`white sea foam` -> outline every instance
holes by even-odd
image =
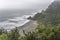
[[[21,17],[15,17],[12,19],[8,19],[7,21],[1,22],[0,23],[0,28],[4,28],[4,29],[9,31],[17,27],[23,26],[25,24],[31,20],[26,19],[32,15],[25,15]]]

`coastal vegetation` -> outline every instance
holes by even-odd
[[[37,26],[35,30],[36,31],[31,31],[27,33],[23,30],[23,32],[24,36],[21,36],[19,32],[20,30],[17,29],[19,28],[16,28],[12,30],[9,32],[5,31],[7,30],[1,29],[0,30],[0,40],[60,40],[60,2],[59,1],[55,1],[49,6],[48,7],[45,11],[43,9],[41,13],[37,13],[33,18],[29,17],[28,19],[30,19],[36,21],[37,21]]]

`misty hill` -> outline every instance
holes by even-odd
[[[59,0],[55,0],[55,1],[51,3],[45,11],[44,10],[40,13],[37,13],[34,17],[33,19],[37,20],[35,19],[43,21],[45,24],[50,23],[54,24],[55,25],[59,23],[60,23],[60,1]]]
[[[50,5],[49,6],[46,10],[47,13],[60,13],[60,1],[58,0],[56,0]]]

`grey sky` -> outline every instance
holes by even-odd
[[[39,4],[40,5],[52,2],[54,0],[0,0],[0,9],[14,9],[18,8],[16,9],[20,8],[18,9],[30,8],[35,6]]]

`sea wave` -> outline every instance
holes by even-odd
[[[0,23],[0,28],[2,28],[8,31],[9,31],[17,27],[18,27],[22,26],[30,21],[31,20],[26,19],[32,15],[24,15],[20,17],[15,17],[12,19],[8,19],[7,21],[1,22]]]

